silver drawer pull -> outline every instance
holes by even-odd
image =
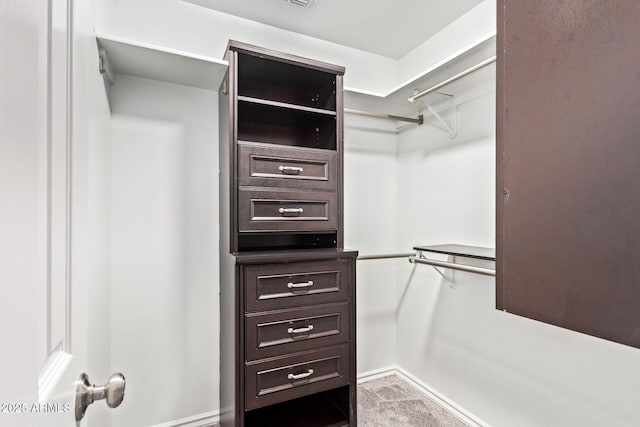
[[[293,215],[297,216],[303,213],[304,212],[303,208],[279,208],[279,213],[282,215]]]
[[[277,168],[284,174],[288,174],[297,175],[304,171],[302,167],[288,166],[282,166],[282,165]]]
[[[293,329],[295,328],[289,328],[287,332],[290,334],[297,334],[306,333],[311,331],[315,328],[314,327],[313,325],[308,325],[308,326],[303,328],[299,328]]]
[[[298,374],[289,374],[287,378],[290,380],[297,380],[307,378],[311,376],[314,372],[313,369],[308,369],[307,372]]]
[[[288,283],[287,286],[289,289],[304,288],[310,287],[314,285],[314,282],[312,281],[307,281],[309,282],[293,283]]]

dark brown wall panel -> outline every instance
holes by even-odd
[[[497,181],[497,307],[509,312],[640,348],[640,174],[640,2],[627,0],[539,0],[533,1],[499,0],[498,4]]]

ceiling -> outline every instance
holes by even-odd
[[[292,6],[286,0],[183,0],[215,10],[272,26],[388,57],[397,60],[481,2],[482,0],[312,0],[308,7]]]

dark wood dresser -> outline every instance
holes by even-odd
[[[230,69],[220,99],[220,252],[221,426],[356,426],[355,263],[357,252],[343,249],[343,144],[342,67],[232,41],[226,51]]]

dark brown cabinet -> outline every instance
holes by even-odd
[[[344,68],[236,42],[230,42],[227,57],[230,65],[226,85],[226,96],[220,96],[221,288],[221,422],[223,426],[356,426],[355,263],[357,252],[343,250],[342,139],[342,78]]]
[[[497,308],[555,325],[640,348],[640,270],[636,258],[640,251],[640,28],[640,2],[621,0],[544,0],[538,1],[498,0],[497,116]]]

